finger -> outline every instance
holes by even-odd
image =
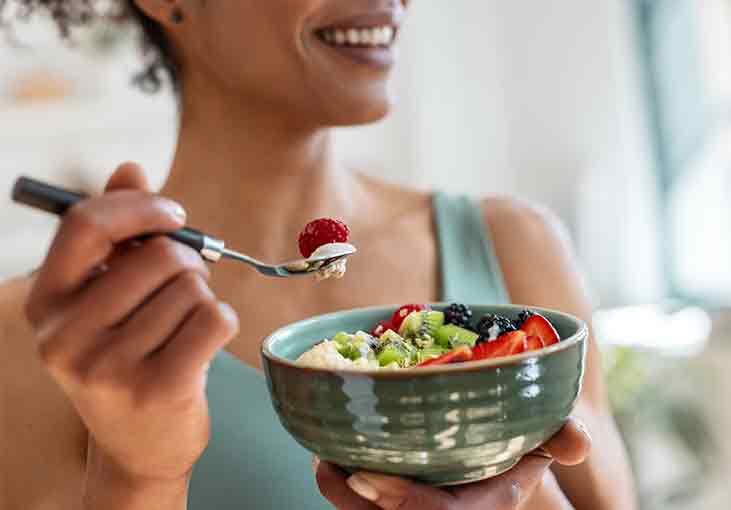
[[[456,502],[455,497],[450,493],[433,487],[422,485],[406,479],[366,472],[359,472],[347,479],[348,486],[361,497],[374,503],[383,510],[445,510],[453,508]]]
[[[180,329],[182,324],[199,303],[213,300],[214,296],[206,281],[199,273],[190,271],[179,275],[164,287],[124,324],[116,332],[116,336],[121,339],[131,339],[131,342],[120,341],[118,357],[135,362],[157,350]]]
[[[572,466],[580,464],[584,462],[590,453],[592,442],[590,435],[585,425],[578,419],[571,417],[560,431],[547,443],[543,447],[557,462],[563,465]]]
[[[347,476],[344,472],[335,466],[325,462],[320,462],[316,470],[316,479],[321,493],[337,510],[370,510],[377,509],[377,506],[353,492],[346,482]]]
[[[461,505],[464,510],[474,510],[486,508],[493,510],[514,510],[532,494],[542,481],[546,473],[552,464],[552,460],[539,456],[527,455],[515,468],[494,478],[457,488],[453,490]]]
[[[127,162],[118,167],[109,179],[105,188],[105,192],[119,191],[125,189],[134,189],[146,191],[150,191],[149,183],[144,171],[140,165],[132,162]]]
[[[204,367],[210,363],[220,349],[233,339],[239,330],[239,322],[236,312],[227,304],[214,301],[207,301],[197,305],[175,336],[150,360],[154,366],[152,370],[158,374],[161,379],[174,387],[184,386],[204,371]]]
[[[116,347],[115,338],[124,339],[119,329],[134,315],[134,311],[140,309],[170,282],[182,273],[195,273],[205,280],[210,274],[202,260],[194,251],[185,246],[164,238],[155,238],[146,242],[140,247],[128,251],[116,259],[111,269],[97,277],[83,292],[66,299],[66,303],[53,305],[54,309],[46,313],[42,327],[37,331],[44,359],[63,366],[72,366],[103,355],[112,348],[126,354],[124,360],[131,361],[138,360],[149,352],[145,343],[123,343],[124,347]],[[180,298],[179,306],[184,306],[193,295]],[[158,341],[164,341],[169,334]],[[160,306],[155,309],[160,313]]]
[[[127,251],[110,263],[109,270],[92,281],[76,300],[68,314],[88,323],[92,328],[105,329],[121,323],[148,300],[163,286],[184,272],[195,272],[205,279],[210,277],[209,270],[200,256],[191,248],[163,237],[148,240],[138,247]],[[95,310],[93,318],[88,317],[88,310]]]
[[[31,293],[31,303],[43,307],[80,288],[91,272],[103,262],[113,251],[116,243],[145,234],[172,231],[185,225],[185,211],[173,201],[138,191],[119,191],[100,197],[91,198],[72,207],[63,220]],[[35,308],[31,306],[29,318],[33,321],[35,317]]]

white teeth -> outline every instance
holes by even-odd
[[[379,28],[377,28],[370,31],[372,32],[371,39],[372,44],[377,45],[382,45],[387,43],[387,41],[383,36],[383,30]]]
[[[326,29],[321,32],[322,39],[329,44],[337,46],[363,46],[367,47],[388,46],[393,43],[395,36],[395,29],[390,26],[382,26],[384,27],[362,28],[350,28]]]
[[[372,38],[372,34],[374,34],[375,30],[366,29],[362,29],[360,32],[360,43],[364,45],[369,45],[373,42],[374,43],[377,41],[371,39],[375,39],[375,37]]]
[[[348,42],[352,45],[358,45],[360,42],[360,32],[356,29],[348,29],[347,34]]]

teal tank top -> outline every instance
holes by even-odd
[[[212,423],[212,434],[209,446],[194,470],[190,489],[189,510],[283,510],[287,509],[320,510],[332,508],[319,493],[311,466],[311,454],[298,445],[286,432],[279,422],[271,403],[263,374],[223,352],[214,360],[209,375],[208,394]],[[442,301],[507,304],[508,298],[495,252],[478,203],[467,198],[436,194],[433,201],[442,280]]]

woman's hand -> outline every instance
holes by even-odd
[[[186,215],[179,205],[148,192],[143,174],[136,165],[123,165],[110,180],[106,194],[77,204],[64,217],[46,259],[37,276],[26,307],[27,316],[37,334],[39,357],[69,398],[90,432],[85,493],[87,508],[116,508],[108,503],[113,499],[124,508],[137,508],[132,502],[143,492],[156,499],[154,508],[166,508],[165,499],[184,501],[189,474],[208,443],[210,426],[205,391],[207,366],[214,356],[238,331],[237,317],[230,307],[219,302],[207,284],[209,273],[200,256],[189,248],[160,236],[141,242],[128,242],[143,235],[170,231],[183,227]],[[149,500],[139,508],[151,508]],[[167,486],[171,494],[161,494]]]
[[[332,465],[315,461],[318,484],[323,495],[339,510],[364,510],[368,509],[403,510],[515,510],[535,495],[537,490],[541,486],[549,468],[554,461],[564,465],[579,465],[588,455],[591,445],[591,440],[583,425],[571,418],[563,429],[538,451],[528,455],[513,469],[497,477],[481,482],[444,490],[418,484],[404,479],[368,473],[358,473],[348,478],[342,471]],[[540,505],[541,510],[549,510],[548,502]],[[566,501],[561,497],[553,496],[552,501]],[[553,483],[555,490],[559,490]]]

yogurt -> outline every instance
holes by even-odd
[[[338,254],[345,250],[356,250],[353,245],[346,243],[329,243],[318,247],[308,259],[326,259]],[[324,280],[333,278],[338,279],[342,278],[346,273],[347,269],[347,258],[344,258],[334,263],[322,267],[316,274],[317,280]]]

